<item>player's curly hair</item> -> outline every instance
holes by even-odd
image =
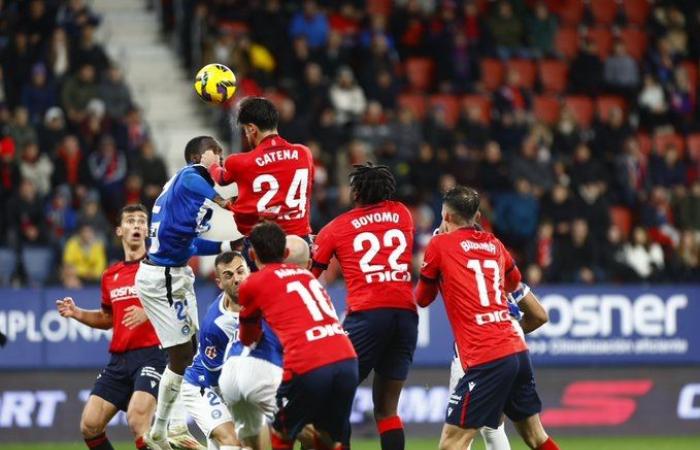
[[[365,165],[353,165],[354,169],[350,174],[350,185],[358,203],[365,205],[374,204],[391,198],[396,191],[396,182],[394,176],[387,166],[381,165],[375,165],[368,161]]]

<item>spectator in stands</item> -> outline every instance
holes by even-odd
[[[549,190],[554,184],[554,175],[552,162],[538,156],[538,148],[536,143],[529,139],[527,142],[523,142],[520,153],[511,159],[510,171],[511,179],[514,181],[521,178],[527,180],[532,187],[532,191],[535,196],[540,197],[544,192]]]
[[[78,73],[72,76],[65,81],[61,93],[62,105],[67,112],[68,120],[76,126],[86,117],[86,108],[90,100],[99,96],[94,65],[86,64],[79,67]]]
[[[600,267],[605,275],[605,282],[622,282],[629,281],[634,279],[634,275],[626,263],[626,259],[625,248],[626,244],[621,231],[616,225],[612,225],[608,228],[605,242],[600,247]]]
[[[15,158],[16,147],[14,142],[11,137],[7,136],[0,139],[0,211],[5,212],[7,202],[13,195],[19,185],[21,177],[19,166]]]
[[[607,182],[608,178],[605,166],[597,159],[592,158],[591,150],[588,144],[582,142],[577,146],[573,156],[573,160],[569,172],[570,174],[571,188],[575,191],[584,184],[601,181]]]
[[[95,41],[94,35],[96,27],[89,23],[82,26],[79,39],[76,45],[73,46],[71,55],[70,56],[72,67],[80,67],[87,65],[94,67],[98,78],[109,66],[109,60],[104,50],[100,44]]]
[[[440,168],[436,159],[435,152],[432,146],[426,142],[422,142],[418,154],[413,161],[411,165],[411,177],[412,183],[418,192],[432,192],[438,186],[438,182],[441,172]]]
[[[14,117],[8,131],[18,149],[22,149],[29,143],[38,141],[38,137],[36,132],[32,125],[29,122],[29,113],[26,107],[20,106],[15,109]]]
[[[447,113],[442,105],[436,105],[428,112],[425,122],[423,131],[425,140],[437,149],[449,149],[455,144],[455,136],[451,128],[447,122]]]
[[[631,268],[637,280],[642,281],[652,281],[659,278],[664,267],[664,256],[663,251],[660,245],[649,241],[647,231],[642,227],[638,226],[633,229],[631,242],[625,245],[624,250],[626,265]]]
[[[515,191],[501,196],[495,203],[495,226],[498,235],[502,237],[504,242],[518,249],[522,249],[536,233],[539,210],[539,203],[529,182],[524,178],[516,178],[515,183]]]
[[[652,75],[648,74],[644,76],[644,83],[638,97],[638,103],[640,111],[640,125],[650,130],[668,123],[668,105],[665,93],[662,87]]]
[[[632,129],[625,119],[624,111],[620,108],[616,106],[609,110],[609,113],[602,123],[596,124],[594,128],[594,138],[591,144],[596,159],[600,161],[611,162],[622,150],[625,142],[633,133]]]
[[[676,261],[674,261],[674,265],[673,272],[677,274],[682,281],[693,282],[697,281],[700,276],[700,241],[696,233],[686,229],[681,235]]]
[[[624,204],[631,206],[636,205],[640,195],[648,186],[648,167],[647,160],[642,154],[638,140],[635,138],[630,138],[625,141],[623,149],[623,153],[617,155],[614,162],[615,170],[613,179],[615,183],[616,194],[616,200]]]
[[[657,185],[669,188],[676,186],[681,186],[686,184],[686,169],[684,163],[680,158],[678,149],[675,145],[671,144],[664,149],[655,149],[649,160],[649,176],[651,184],[655,186]]]
[[[556,237],[560,237],[569,234],[570,230],[570,224],[577,215],[576,206],[572,193],[567,187],[561,184],[556,184],[544,199],[542,209],[542,218],[547,221],[552,223]]]
[[[642,225],[647,227],[651,240],[667,247],[676,247],[679,241],[680,236],[679,231],[675,225],[669,191],[665,188],[661,186],[654,186],[649,194],[649,198],[642,207],[640,216]]]
[[[23,147],[20,159],[20,172],[22,177],[33,181],[40,197],[45,197],[50,193],[53,168],[53,164],[48,155],[40,153],[39,147],[36,142],[29,142]]]
[[[99,17],[91,10],[89,6],[85,4],[85,0],[71,0],[59,6],[56,18],[58,25],[65,28],[69,35],[73,38],[77,38],[82,27],[86,25],[97,25],[99,22]]]
[[[81,150],[78,139],[73,135],[67,135],[64,138],[61,146],[57,149],[56,156],[54,160],[53,186],[68,185],[71,189],[73,197],[81,200],[87,193],[88,187],[92,185],[92,180],[89,167],[87,163],[87,158]]]
[[[350,49],[344,44],[342,34],[336,31],[331,31],[329,35],[328,43],[327,45],[318,58],[322,67],[324,72],[328,74],[334,74],[344,65],[348,64],[350,57]]]
[[[401,158],[405,160],[411,160],[418,154],[420,143],[424,140],[422,126],[421,122],[417,121],[412,111],[407,108],[402,108],[397,111],[396,117],[389,125],[389,139],[396,143],[398,149],[398,153]]]
[[[111,122],[106,115],[106,107],[104,102],[98,98],[94,98],[89,101],[85,110],[85,115],[80,125],[79,134],[81,138],[81,142],[85,148],[92,152],[97,149],[98,144],[101,137],[106,134],[110,134],[111,126]]]
[[[22,90],[22,86],[29,77],[30,71],[34,61],[34,55],[29,43],[27,35],[24,31],[17,30],[11,38],[9,45],[6,45],[2,53],[3,75],[5,86],[6,99],[9,106],[13,108],[19,103]]]
[[[94,231],[97,239],[103,242],[109,242],[110,238],[112,235],[112,227],[102,211],[99,194],[95,191],[90,191],[83,200],[81,208],[78,214],[78,223],[90,225]]]
[[[48,65],[48,69],[51,74],[53,79],[61,82],[69,72],[71,63],[70,60],[70,56],[69,45],[65,30],[59,27],[54,30],[52,36],[44,57]]]
[[[124,81],[122,72],[116,65],[112,65],[107,71],[107,73],[99,87],[99,94],[106,107],[106,112],[108,117],[113,120],[121,120],[127,113],[132,105],[131,93],[128,87]]]
[[[140,108],[133,104],[129,109],[124,119],[123,126],[119,126],[119,134],[116,140],[120,148],[125,148],[130,161],[138,152],[141,147],[151,136],[150,128],[144,119]]]
[[[669,88],[669,104],[674,126],[681,131],[688,131],[692,126],[694,112],[695,100],[692,95],[692,89],[687,70],[682,67],[675,69],[675,82]]]
[[[30,84],[25,85],[22,92],[21,103],[28,110],[30,118],[30,122],[35,126],[40,124],[44,117],[46,111],[50,108],[56,105],[57,100],[55,86],[48,81],[46,68],[43,63],[38,63],[33,66],[32,71]]]
[[[507,163],[503,159],[500,145],[495,141],[489,141],[485,147],[483,160],[481,162],[478,171],[480,181],[479,185],[488,192],[495,194],[500,194],[505,192],[512,186],[509,168]]]
[[[305,37],[308,42],[309,47],[313,49],[319,48],[327,42],[329,31],[329,27],[328,20],[324,12],[319,9],[315,0],[305,0],[303,6],[303,10],[296,13],[292,18],[290,24],[290,37],[295,38],[301,36]]]
[[[39,47],[44,43],[54,26],[54,18],[47,13],[45,2],[40,0],[29,1],[27,14],[23,21],[21,19],[19,26],[23,29],[28,30],[30,43],[34,46]]]
[[[605,240],[607,230],[610,223],[610,204],[605,196],[606,188],[606,184],[601,181],[592,181],[580,185],[577,190],[578,200],[576,203],[576,209],[580,217],[584,219],[589,225],[590,232],[592,236],[596,241],[601,242]]]
[[[306,118],[296,113],[296,106],[294,101],[289,98],[284,98],[279,108],[279,120],[278,129],[279,133],[291,142],[306,142],[309,138],[309,130]]]
[[[381,104],[375,101],[369,101],[367,109],[363,121],[354,127],[353,137],[366,143],[370,150],[374,152],[389,139],[390,133],[390,128],[386,123],[386,119]]]
[[[525,29],[522,20],[515,15],[513,7],[509,1],[501,0],[496,7],[496,12],[488,19],[487,24],[491,34],[496,53],[501,59],[508,59],[515,56],[523,56],[523,40]]]
[[[554,252],[554,228],[552,223],[548,221],[542,221],[539,226],[536,238],[528,243],[528,261],[534,262],[537,266],[546,271],[550,268],[553,260]]]
[[[70,188],[64,185],[57,188],[48,205],[46,214],[49,237],[50,241],[61,248],[69,236],[74,232],[77,225],[77,214],[72,206],[72,202]]]
[[[506,84],[497,90],[494,96],[494,102],[496,107],[501,114],[509,113],[522,112],[530,109],[531,105],[531,93],[521,84],[520,73],[514,70],[509,70],[506,76]]]
[[[680,58],[674,53],[671,42],[667,35],[659,38],[654,49],[649,52],[649,71],[652,76],[658,80],[663,87],[666,87],[673,83],[675,69],[680,62]]]
[[[314,121],[318,120],[324,108],[329,104],[328,91],[329,88],[324,78],[321,66],[314,62],[305,65],[303,79],[301,80],[298,95],[296,99],[297,110],[299,114],[308,118],[308,120]]]
[[[590,284],[596,281],[595,266],[598,257],[597,253],[598,249],[596,244],[589,234],[588,224],[582,219],[575,219],[571,224],[571,234],[562,237],[555,242],[555,255],[553,261],[551,273],[552,280],[558,282],[570,282]]]
[[[484,124],[488,122],[489,118],[482,117],[484,113],[480,106],[464,103],[458,122],[456,131],[463,134],[459,137],[471,148],[482,150],[489,139],[489,130]]]
[[[112,137],[107,135],[101,138],[98,150],[92,153],[88,156],[88,165],[91,177],[95,182],[108,217],[111,218],[115,217],[121,205],[124,204],[124,184],[127,174],[127,161],[124,153],[118,150]]]
[[[604,66],[598,54],[596,42],[584,40],[578,53],[572,61],[569,67],[569,79],[568,88],[573,93],[592,95],[596,95],[601,89],[603,78]]]
[[[530,46],[534,51],[534,56],[541,57],[551,56],[555,54],[554,41],[558,26],[556,20],[549,12],[547,5],[544,1],[540,0],[534,5],[534,13],[528,18],[527,25],[527,36]]]
[[[336,120],[341,125],[348,125],[353,123],[361,117],[365,110],[366,106],[366,100],[363,90],[356,82],[352,70],[346,66],[340,69],[336,77],[336,81],[330,88],[329,94],[331,103],[336,111]]]
[[[384,69],[378,71],[375,76],[368,85],[367,94],[368,99],[378,101],[384,109],[391,110],[396,109],[397,98],[399,94],[399,90],[395,80],[392,75],[391,71]]]
[[[95,232],[91,226],[86,224],[81,224],[78,229],[78,232],[68,239],[65,246],[63,254],[63,260],[64,264],[72,266],[75,270],[82,282],[93,283],[99,282],[103,273],[107,266],[107,260],[105,247],[103,242],[97,239]]]
[[[65,120],[63,112],[59,107],[55,106],[48,109],[44,115],[42,126],[38,128],[38,137],[41,152],[53,156],[56,149],[66,135]]]
[[[466,35],[463,31],[459,30],[454,33],[451,45],[451,50],[446,59],[445,63],[443,79],[449,82],[453,90],[458,93],[463,93],[472,91],[479,77],[478,61],[475,52]]]
[[[9,242],[13,242],[18,246],[24,245],[39,246],[48,244],[48,233],[44,208],[43,199],[38,195],[34,181],[27,179],[21,179],[17,193],[7,202],[5,215],[9,218]]]
[[[395,69],[397,61],[397,57],[389,46],[387,37],[383,34],[379,34],[374,36],[371,44],[368,49],[362,51],[362,57],[363,63],[361,67],[361,71],[360,84],[364,86],[369,86],[378,73],[382,71],[387,71],[391,72]]]
[[[700,233],[700,180],[695,180],[690,187],[689,192],[680,199],[676,208],[676,214],[678,226],[682,229],[691,230],[697,233]]]
[[[633,96],[640,83],[640,79],[639,68],[635,60],[631,57],[627,51],[626,45],[621,41],[617,41],[614,46],[614,53],[606,59],[604,66],[604,80],[609,90],[625,96],[629,98]]]

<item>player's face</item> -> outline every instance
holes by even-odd
[[[248,277],[250,272],[244,259],[240,257],[235,257],[230,263],[219,264],[216,269],[217,271],[217,285],[222,290],[233,300],[237,302],[238,296],[238,290],[241,283]]]
[[[256,146],[255,144],[258,130],[255,125],[247,124],[241,125],[241,131],[242,147],[243,151],[247,151],[252,150]]]
[[[142,212],[130,212],[123,215],[120,225],[117,229],[117,233],[120,238],[128,244],[134,246],[143,244],[147,235],[148,223],[148,218],[146,214]]]

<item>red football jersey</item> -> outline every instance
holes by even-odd
[[[510,254],[493,234],[471,228],[462,228],[449,233],[434,236],[427,246],[420,278],[438,282],[448,316],[454,333],[462,364],[465,369],[526,350],[527,346],[512,323],[507,304],[506,293],[520,282],[519,272]]]
[[[159,346],[160,342],[150,320],[132,329],[128,328],[122,324],[126,308],[132,306],[142,307],[138,297],[135,282],[135,278],[140,260],[126,262],[122,261],[111,266],[103,273],[101,286],[102,290],[101,308],[112,312],[113,322],[113,333],[109,351],[113,353],[121,353],[132,350],[154,346]]]
[[[416,310],[416,305],[412,289],[411,272],[414,227],[412,217],[409,211],[402,203],[391,201],[384,201],[370,206],[356,208],[335,218],[320,231],[314,242],[313,251],[314,266],[326,269],[333,255],[339,260],[346,281],[348,292],[348,311],[359,311],[380,308],[396,308]]]
[[[230,155],[225,159],[223,167],[213,163],[209,170],[212,177],[219,185],[226,185],[236,181],[238,188],[238,198],[231,206],[239,231],[247,236],[253,227],[263,218],[275,221],[288,234],[303,236],[311,234],[310,219],[310,206],[314,169],[313,157],[309,149],[303,145],[290,143],[277,135],[267,137],[254,149],[248,152]]]
[[[285,379],[298,375],[335,362],[357,357],[352,344],[339,322],[331,300],[320,282],[307,270],[289,264],[269,264],[259,271],[251,274],[239,289],[239,301],[243,308],[240,313],[241,327],[248,326],[251,322],[263,317],[280,340],[283,347],[283,355]]]

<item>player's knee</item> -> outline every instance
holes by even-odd
[[[238,441],[230,431],[224,429],[220,426],[213,430],[209,438],[213,440],[220,446],[231,446],[238,445]]]
[[[88,439],[93,438],[99,435],[106,430],[106,424],[102,424],[92,418],[88,417],[83,417],[80,423],[80,427],[81,433],[84,439]]]
[[[133,435],[138,436],[144,433],[148,429],[151,420],[150,413],[147,407],[143,407],[138,405],[131,405],[127,412],[127,423],[129,428]]]

